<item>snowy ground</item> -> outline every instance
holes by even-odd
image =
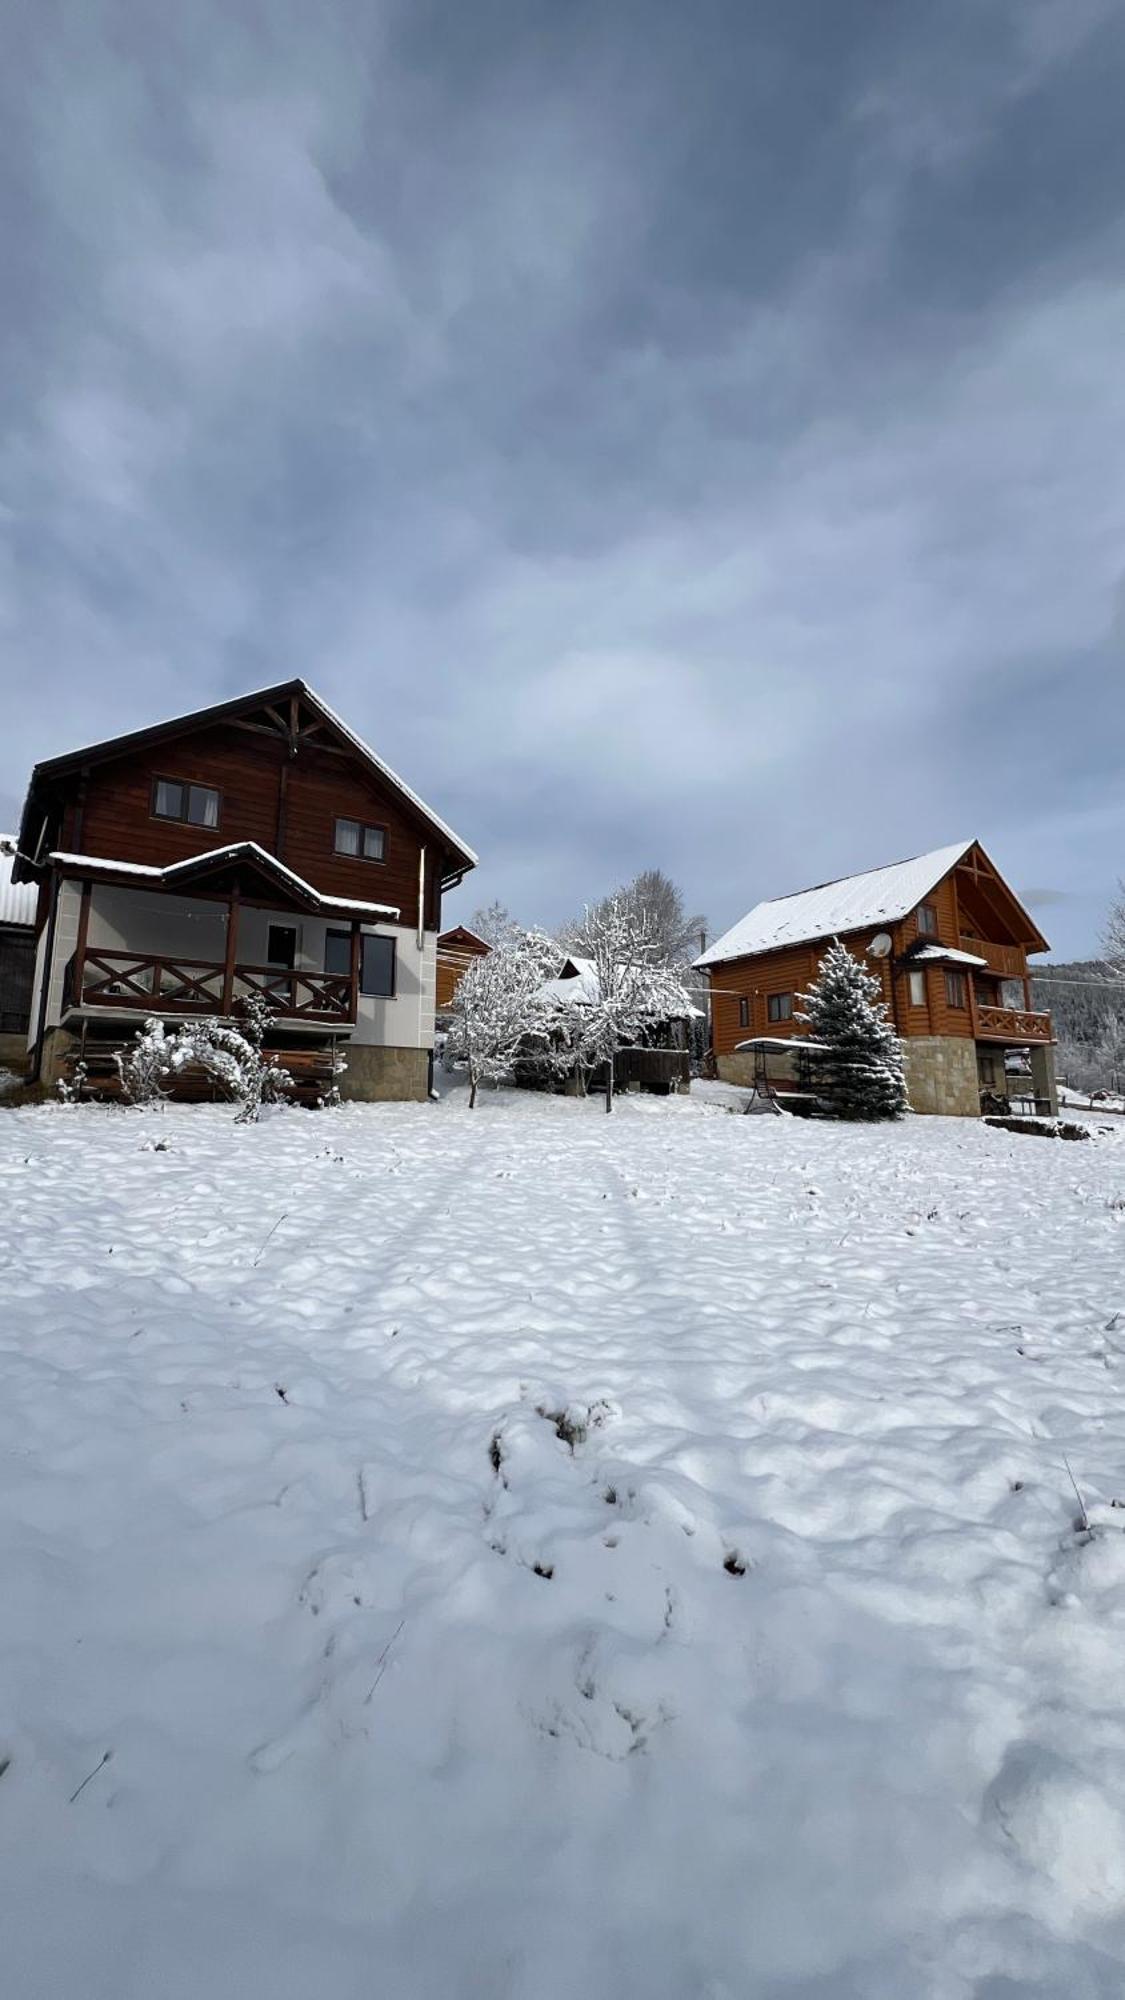
[[[1125,1410],[1125,1132],[1071,1145],[931,1119],[873,1132],[731,1116],[718,1091],[699,1102],[630,1101],[609,1119],[594,1105],[524,1098],[277,1115],[244,1130],[220,1107],[140,1114],[55,1108],[0,1113],[0,1764],[0,1986],[13,2000],[914,2000],[1120,2000],[1125,1961]],[[1093,1525],[1082,1530],[1067,1458]]]

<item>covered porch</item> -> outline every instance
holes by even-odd
[[[255,997],[267,1001],[278,1023],[288,1029],[348,1033],[356,1025],[364,925],[398,916],[388,905],[351,905],[321,895],[265,852],[246,844],[160,870],[74,860],[66,872],[78,898],[73,950],[63,966],[59,1023],[124,1022],[138,1015],[178,1018],[203,1015],[237,1018],[243,1003]]]

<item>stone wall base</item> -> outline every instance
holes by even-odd
[[[44,1037],[39,1082],[45,1088],[53,1091],[57,1081],[65,1075],[66,1056],[79,1047],[79,1037],[66,1029],[57,1027],[47,1030]]]
[[[905,1069],[911,1107],[916,1113],[952,1116],[980,1117],[980,1099],[975,1042],[967,1037],[909,1037],[903,1041]]]
[[[426,1101],[429,1093],[429,1050],[422,1048],[351,1044],[342,1049],[348,1068],[339,1080],[341,1097],[349,1101]]]
[[[716,1067],[719,1079],[724,1082],[746,1088],[752,1088],[755,1081],[754,1069],[755,1057],[752,1052],[732,1053],[716,1056]],[[771,1049],[768,1058],[769,1082],[795,1081],[795,1061],[793,1056],[781,1051]]]

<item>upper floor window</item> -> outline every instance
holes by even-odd
[[[967,991],[965,975],[961,971],[947,969],[945,975],[946,990],[948,1005],[954,1009],[964,1009],[967,1005]]]
[[[793,993],[776,993],[768,995],[767,1006],[768,1021],[773,1022],[779,1022],[791,1020],[793,1016]]]
[[[385,857],[385,828],[375,825],[368,825],[352,819],[337,818],[335,822],[335,852],[340,855],[383,861]]]
[[[926,996],[925,973],[919,970],[911,970],[908,975],[909,993],[909,1001],[912,1006],[923,1006],[926,1002]]]
[[[750,1023],[750,1005],[748,997],[739,997],[739,1028],[747,1028]]]
[[[158,778],[154,782],[152,808],[153,816],[205,828],[217,828],[219,823],[220,795],[217,789],[180,780]]]
[[[916,914],[918,931],[922,934],[935,935],[937,931],[937,913],[935,907],[927,902],[918,906]]]

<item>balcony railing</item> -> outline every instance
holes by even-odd
[[[223,964],[168,956],[151,956],[89,949],[79,969],[68,968],[68,1004],[116,1009],[133,1008],[154,1013],[229,1013],[239,1001],[256,995],[266,999],[280,1018],[350,1024],[356,1017],[356,985],[350,975],[263,966],[234,965],[227,994],[227,971]]]
[[[1049,1042],[1052,1038],[1052,1019],[1049,1013],[1030,1011],[1024,1009],[982,1005],[976,1007],[976,1031],[979,1038],[1013,1042]]]
[[[1023,953],[1018,948],[983,940],[970,934],[961,934],[959,943],[962,950],[985,960],[990,971],[1003,978],[1022,978],[1026,969]]]

